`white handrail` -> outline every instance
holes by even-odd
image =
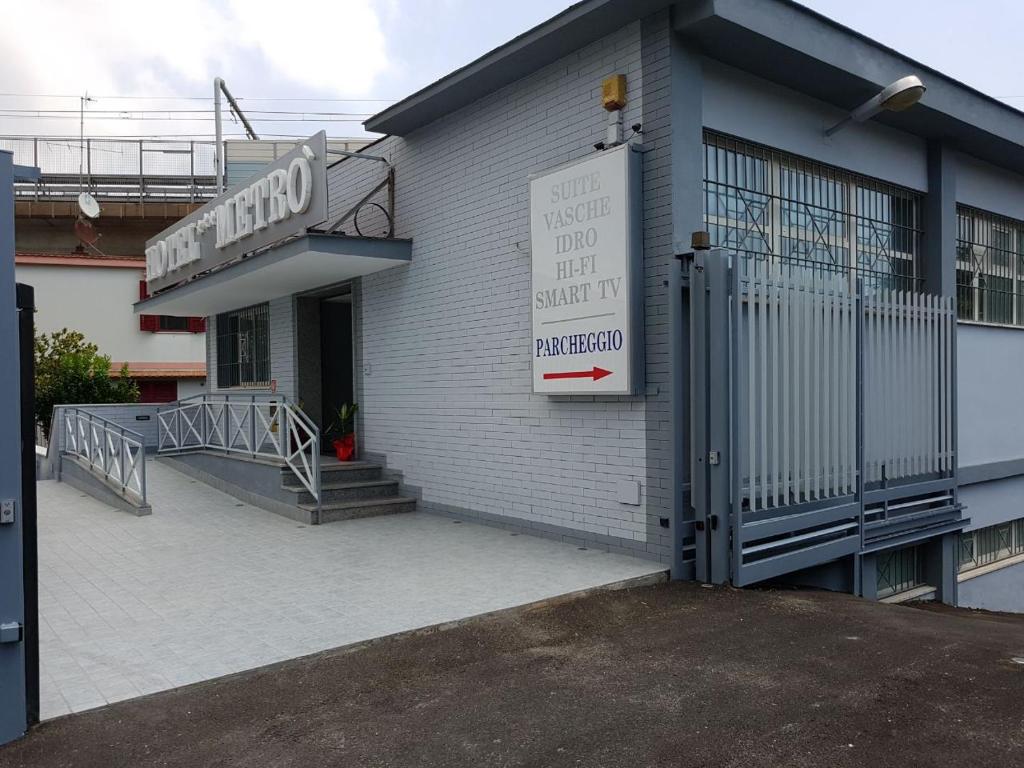
[[[112,485],[120,487],[122,496],[133,495],[145,505],[147,492],[146,482],[145,445],[143,436],[100,416],[78,408],[61,407],[64,433],[64,452],[79,457],[100,474]]]
[[[319,505],[321,500],[320,463],[320,432],[304,412],[283,396],[226,395],[198,395],[177,402],[158,410],[158,453],[166,454],[197,450],[215,450],[257,458],[282,459]]]

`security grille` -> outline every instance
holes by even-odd
[[[217,387],[267,388],[270,382],[269,339],[269,306],[265,303],[218,315],[216,325],[217,361]]]
[[[862,277],[867,290],[920,291],[921,196],[916,192],[706,130],[704,138],[704,214],[712,245],[741,253],[747,275],[792,275],[799,273],[823,277],[835,275]]]
[[[961,572],[1011,558],[1024,553],[1024,519],[1021,519],[963,533],[960,538],[960,561],[959,568]]]
[[[1024,325],[1024,223],[1004,217],[963,206],[958,206],[958,230],[956,267],[958,316],[963,320],[1008,325]]]
[[[920,546],[913,546],[881,553],[878,558],[877,569],[877,589],[879,599],[906,591],[925,584],[924,569],[924,560]]]

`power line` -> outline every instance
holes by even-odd
[[[292,102],[319,102],[342,103],[393,103],[398,99],[368,98],[335,98],[313,97],[237,97],[237,101]],[[196,100],[207,101],[212,100],[212,96],[155,96],[133,95],[91,95],[92,99],[157,100],[175,100],[192,101]],[[77,99],[81,98],[81,94],[43,94],[21,93],[0,93],[0,97],[17,98],[44,98]]]
[[[211,109],[87,109],[86,115],[96,116],[101,115],[117,115],[156,114],[160,115],[181,114],[210,114]],[[283,115],[295,116],[300,115],[363,117],[368,117],[372,113],[333,112],[325,111],[295,110],[255,110],[246,110],[246,114]],[[0,107],[0,111],[7,113],[28,114],[32,115],[69,114],[80,115],[80,109],[43,109],[21,108],[6,108]]]
[[[86,113],[89,121],[119,121],[182,122],[215,122],[215,117],[139,117],[114,115],[110,116],[96,116]],[[285,117],[249,118],[252,120],[267,123],[363,123],[368,116],[353,118],[303,118]],[[0,119],[45,120],[79,120],[78,115],[51,115],[9,114],[0,111]]]
[[[212,143],[215,133],[186,133],[184,134],[126,134],[96,135],[85,137],[92,141],[117,140],[135,140],[146,139],[159,140],[194,139],[198,141],[204,140]],[[72,137],[65,135],[0,135],[0,141],[9,140],[20,140],[29,141],[36,139],[43,141],[59,141],[68,142],[77,147],[79,142],[79,136]],[[308,134],[264,133],[260,135],[266,139],[308,139]],[[372,137],[346,136],[329,136],[327,141],[370,141]],[[241,132],[222,134],[226,138],[247,138],[248,134]]]

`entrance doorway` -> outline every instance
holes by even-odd
[[[321,300],[320,315],[321,382],[322,386],[321,408],[324,422],[323,428],[329,427],[343,404],[354,402],[353,361],[353,325],[351,293]]]
[[[325,453],[331,452],[329,436],[325,433],[337,419],[337,413],[343,404],[355,402],[354,374],[353,307],[350,286],[298,297],[296,310],[297,374],[297,398],[302,408],[324,434],[323,447]]]

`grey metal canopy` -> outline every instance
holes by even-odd
[[[252,255],[134,304],[136,313],[178,316],[206,316],[329,285],[405,264],[411,260],[412,240],[369,238],[321,233],[309,233]]]

